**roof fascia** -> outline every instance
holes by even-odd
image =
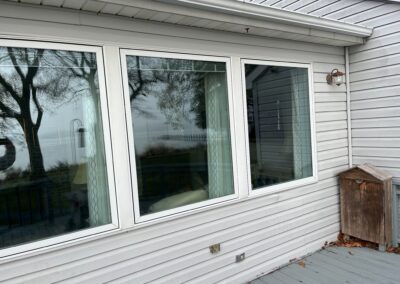
[[[178,14],[182,14],[195,17],[215,19],[210,15],[208,15],[204,12],[213,12],[221,14],[237,16],[246,19],[250,27],[255,22],[261,21],[278,23],[296,27],[300,27],[346,35],[349,35],[364,38],[370,36],[373,30],[370,28],[329,19],[322,18],[280,9],[258,5],[254,5],[238,1],[230,0],[158,0],[154,1],[144,0],[98,0],[102,2],[117,4],[128,6]],[[223,18],[227,22],[237,23],[231,18]]]

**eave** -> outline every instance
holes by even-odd
[[[372,34],[372,29],[358,25],[346,23],[334,20],[316,17],[304,14],[268,7],[258,6],[232,0],[157,0],[153,1],[145,0],[98,0],[105,3],[115,4],[138,9],[147,9],[164,13],[169,13],[193,18],[194,22],[199,19],[224,23],[224,24],[212,28],[267,37],[273,37],[340,46],[349,46],[363,43],[365,38]]]
[[[85,22],[85,13],[88,13],[88,19],[91,13],[119,16],[136,20],[144,20],[156,23],[170,24],[238,33],[262,37],[277,38],[337,46],[348,46],[362,44],[368,36],[372,34],[372,29],[356,25],[273,8],[249,4],[234,0],[100,0],[80,1],[62,0],[56,1],[30,0],[19,0],[19,4],[12,1],[0,1],[4,3],[10,3],[10,7],[14,6],[30,6],[41,10],[56,9],[77,13],[80,24]],[[15,14],[12,8],[0,10],[0,15],[8,16]],[[28,12],[26,19],[33,18]]]

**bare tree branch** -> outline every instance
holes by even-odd
[[[26,77],[26,78],[29,83],[32,83],[33,78],[34,78],[37,73],[39,69],[39,63],[43,55],[44,51],[43,49],[38,49],[37,54],[34,59],[32,63],[28,62],[29,64],[28,71]]]
[[[7,47],[8,55],[11,60],[13,64],[13,66],[16,71],[20,77],[22,81],[25,79],[25,74],[24,74],[19,66],[19,65],[13,51],[11,47]],[[27,52],[24,53],[27,54]],[[29,64],[29,62],[26,63]]]
[[[0,117],[5,118],[14,118],[18,119],[20,118],[20,114],[19,114],[12,109],[7,106],[1,101],[0,102],[0,109],[2,112],[0,113]]]
[[[56,53],[55,51],[55,53],[60,61],[67,66],[68,66],[70,71],[76,76],[80,78],[84,78],[84,74],[78,72],[76,68],[76,67],[80,65],[75,55],[71,52],[68,53],[71,55],[71,56],[66,59],[62,56]],[[79,68],[78,70],[80,70]]]
[[[40,127],[43,115],[43,110],[37,98],[37,91],[36,87],[32,87],[32,98],[38,113],[37,119],[36,120],[35,125],[36,131]]]
[[[12,85],[6,81],[4,77],[0,74],[0,85],[2,85],[6,90],[13,98],[18,103],[20,102],[20,98],[17,93],[14,89]]]

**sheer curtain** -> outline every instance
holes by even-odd
[[[100,122],[100,110],[99,99],[94,93],[85,98],[84,105],[84,119],[85,123],[86,149],[87,161],[86,159],[87,175],[88,201],[90,226],[104,225],[110,222],[110,208],[107,188],[107,175],[105,162],[103,158],[104,147],[102,137],[98,137],[102,132],[102,126]]]
[[[226,76],[226,72],[210,72],[205,77],[205,95],[206,115],[207,137],[208,177],[209,185],[208,183],[209,198],[215,198],[233,194],[233,180],[231,167],[232,163],[230,141],[229,121],[228,98]]]
[[[292,104],[292,116],[293,138],[294,178],[297,179],[312,176],[312,167],[311,142],[310,118],[309,102],[308,77],[306,69],[300,68],[294,68],[291,70]]]

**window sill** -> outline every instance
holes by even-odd
[[[0,264],[38,255],[65,248],[78,244],[91,241],[106,236],[113,234],[116,232],[121,231],[115,224],[111,224],[101,226],[63,235],[52,237],[49,238],[18,245],[6,248],[0,250]]]
[[[268,195],[280,193],[289,190],[299,187],[314,184],[318,182],[318,177],[316,176],[311,176],[311,177],[295,180],[288,182],[284,182],[279,184],[267,186],[256,189],[251,189],[249,193],[249,197],[254,197],[262,195]]]

